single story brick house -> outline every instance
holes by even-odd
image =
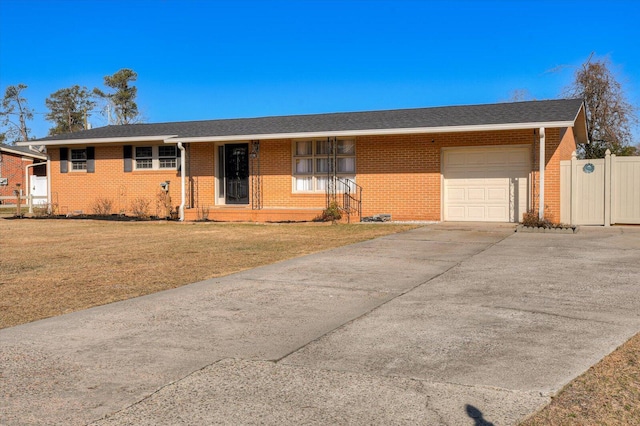
[[[33,188],[31,186],[31,176],[46,177],[46,165],[47,155],[40,152],[30,150],[28,147],[0,144],[0,197],[13,197],[18,184],[23,196],[28,195]],[[16,200],[2,198],[0,203],[14,204]]]
[[[165,191],[181,220],[262,221],[296,221],[314,219],[333,200],[348,213],[351,219],[387,213],[394,220],[518,222],[527,210],[541,211],[556,222],[560,217],[560,161],[570,158],[578,143],[587,143],[585,109],[581,99],[556,100],[391,110],[109,126],[39,139],[31,144],[45,145],[49,154],[51,187],[50,202],[61,212],[90,212],[99,199],[107,199],[113,207],[113,213],[130,213],[134,204],[145,202],[153,214],[163,215],[162,197]]]

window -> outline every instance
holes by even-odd
[[[326,191],[329,173],[330,155],[329,155],[331,143],[327,140],[314,140],[310,141],[294,141],[293,146],[293,188],[294,192],[321,192]],[[355,181],[355,141],[351,140],[335,140],[336,159],[335,166],[337,176]]]
[[[145,146],[135,147],[135,170],[141,170],[172,169],[177,169],[177,150],[176,146]]]
[[[87,153],[86,149],[71,149],[70,156],[71,166],[71,170],[77,170],[75,171],[83,170],[87,170]]]
[[[153,156],[152,151],[153,151],[152,147],[136,147],[135,149],[136,169],[153,169],[153,160],[152,162]]]
[[[159,168],[162,169],[175,169],[177,166],[177,154],[175,146],[158,146]]]

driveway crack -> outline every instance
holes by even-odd
[[[464,262],[488,250],[514,234],[507,234],[495,241],[496,242],[488,243],[483,249],[464,258],[453,264],[441,272],[436,274],[428,279],[406,289],[398,292],[397,294],[355,317],[333,328],[278,358],[274,359],[274,362],[278,363],[284,359],[306,347],[320,340],[324,337],[353,323],[397,299],[444,275],[453,269],[459,266]]]

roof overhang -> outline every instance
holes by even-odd
[[[225,136],[197,137],[175,137],[165,142],[182,142],[186,143],[207,142],[282,139],[294,139],[324,137],[344,137],[367,136],[408,134],[425,134],[446,133],[469,132],[492,131],[513,130],[532,129],[542,127],[570,127],[574,124],[572,121],[562,122],[524,123],[459,126],[425,127],[380,129],[345,130],[335,131],[302,132],[288,133],[264,134],[233,135]]]
[[[156,141],[163,142],[171,138],[177,137],[179,135],[151,135],[147,136],[127,137],[94,138],[78,139],[65,139],[41,141],[37,141],[37,143],[31,142],[19,142],[15,144],[20,146],[39,145],[49,146],[62,145],[88,145],[112,143],[125,143],[147,142]]]
[[[537,122],[498,124],[426,127],[348,130],[276,133],[235,134],[216,136],[184,137],[177,135],[157,135],[130,137],[93,138],[83,139],[64,139],[44,141],[38,141],[37,145],[92,145],[96,144],[150,142],[154,141],[168,143],[177,143],[220,142],[258,140],[293,139],[328,137],[345,137],[414,134],[425,134],[514,130],[535,129],[542,127],[551,128],[573,127],[576,123],[572,121],[554,121],[550,122]],[[586,137],[586,120],[584,120],[584,129],[577,132],[578,138],[583,139],[583,133]],[[576,118],[584,117],[583,107]],[[24,146],[30,145],[29,142],[22,142],[17,145]]]
[[[35,158],[36,159],[47,160],[48,156],[44,154],[33,152],[27,152],[19,150],[12,149],[9,147],[2,146],[1,148],[0,146],[0,151],[5,152],[6,152],[18,155],[25,157]],[[22,146],[22,143],[17,143],[18,146]],[[26,145],[33,145],[28,143],[27,143]]]
[[[555,122],[537,123],[493,124],[470,126],[415,127],[411,127],[387,129],[337,130],[310,132],[276,133],[262,133],[216,136],[184,137],[177,136],[166,139],[164,143],[174,143],[181,142],[186,143],[209,142],[227,142],[255,140],[292,139],[335,137],[373,136],[396,135],[403,135],[437,133],[485,132],[489,131],[512,130],[535,129],[542,127],[571,127],[574,123],[571,121],[562,122],[554,121]]]

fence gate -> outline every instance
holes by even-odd
[[[561,161],[561,222],[573,225],[585,225],[640,224],[640,157],[618,157],[607,152],[605,159],[576,160],[575,151],[571,161]]]
[[[40,176],[30,175],[30,188],[29,193],[34,196],[40,197],[44,196],[45,198],[47,195],[47,176]]]

